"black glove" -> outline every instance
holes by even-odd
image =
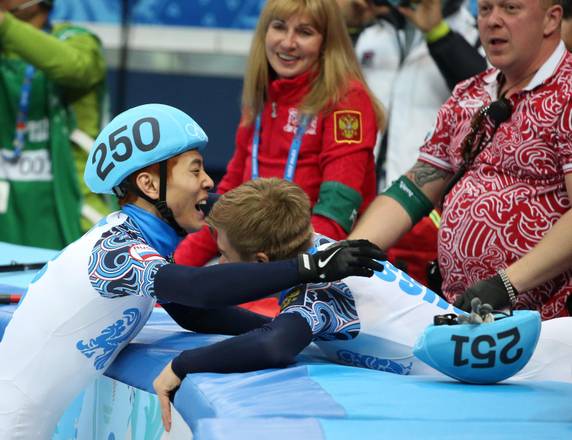
[[[479,281],[469,288],[454,301],[454,306],[468,312],[471,311],[471,300],[476,297],[480,298],[481,302],[485,304],[489,304],[495,310],[501,310],[510,306],[510,302],[509,295],[503,282],[500,275],[498,274],[484,280]]]
[[[314,254],[304,253],[298,255],[298,269],[301,281],[305,283],[310,282],[324,282],[335,281],[350,276],[360,276],[371,277],[375,271],[383,271],[383,265],[375,260],[385,260],[386,256],[385,252],[375,245],[367,240],[346,240],[335,243],[324,250],[319,251]]]

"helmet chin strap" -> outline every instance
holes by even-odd
[[[167,159],[159,163],[160,169],[160,193],[159,200],[151,201],[164,219],[175,231],[179,236],[183,237],[187,235],[187,231],[184,230],[177,222],[171,209],[167,205],[166,199],[167,183]]]
[[[144,193],[138,186],[127,179],[120,185],[113,188],[113,191],[117,197],[121,198],[125,196],[128,190],[134,191],[137,195],[153,205],[158,211],[161,216],[175,231],[179,236],[183,237],[187,235],[187,231],[180,226],[175,219],[172,210],[167,205],[166,199],[167,183],[167,159],[159,163],[160,189],[159,199],[153,199]]]

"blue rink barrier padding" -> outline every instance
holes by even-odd
[[[572,385],[558,382],[503,383],[496,385],[466,385],[447,379],[437,380],[416,376],[405,376],[332,364],[321,360],[311,348],[298,357],[300,362],[286,369],[236,374],[220,374],[206,373],[189,375],[183,382],[173,403],[199,439],[237,439],[270,438],[277,440],[290,438],[319,439],[379,438],[383,436],[430,438],[445,437],[480,438],[484,435],[493,438],[563,438],[572,436]],[[218,341],[225,337],[181,332],[165,313],[158,310],[153,315],[146,327],[118,357],[105,375],[151,392],[152,379],[179,350],[201,346]]]
[[[0,306],[0,341],[3,336],[5,328],[12,316],[12,314],[16,308],[16,306],[14,305],[8,305],[4,306]]]
[[[48,261],[57,255],[60,251],[9,244],[4,242],[0,242],[0,265],[7,265],[13,263],[38,263]],[[37,271],[26,271],[22,272],[4,272],[0,273],[0,293],[14,293],[21,294],[33,278]]]
[[[312,345],[298,357],[298,363],[285,369],[236,374],[201,373],[187,376],[176,395],[174,404],[198,440],[248,440],[262,438],[276,440],[299,438],[311,440],[345,440],[357,438],[456,438],[471,439],[572,438],[572,384],[557,382],[506,382],[495,385],[465,385],[446,378],[439,380],[417,376],[404,376],[328,363],[320,358]],[[156,309],[145,327],[117,358],[106,372],[107,377],[133,387],[152,392],[152,381],[168,361],[181,350],[201,346],[222,340],[225,336],[196,334],[181,330],[162,310]],[[0,307],[0,334],[16,307]],[[157,412],[147,415],[156,419]]]

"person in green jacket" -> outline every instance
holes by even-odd
[[[97,37],[85,29],[68,24],[50,25],[49,16],[54,0],[0,0],[0,241],[49,248],[60,249],[77,238],[109,210],[104,199],[88,191],[82,179],[87,153],[101,126],[102,104],[106,67],[101,45]]]

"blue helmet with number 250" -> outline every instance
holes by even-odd
[[[541,329],[541,321],[539,313],[535,311],[519,310],[508,316],[489,323],[476,324],[430,325],[418,339],[413,349],[414,355],[425,363],[446,375],[463,382],[477,384],[491,384],[510,378],[524,367],[530,359],[536,347]]]
[[[196,149],[202,153],[208,142],[207,136],[201,127],[188,115],[179,109],[164,104],[145,104],[127,110],[118,115],[100,132],[88,157],[84,175],[84,179],[91,192],[113,194],[115,189],[131,174],[150,165],[161,162],[189,150]]]

